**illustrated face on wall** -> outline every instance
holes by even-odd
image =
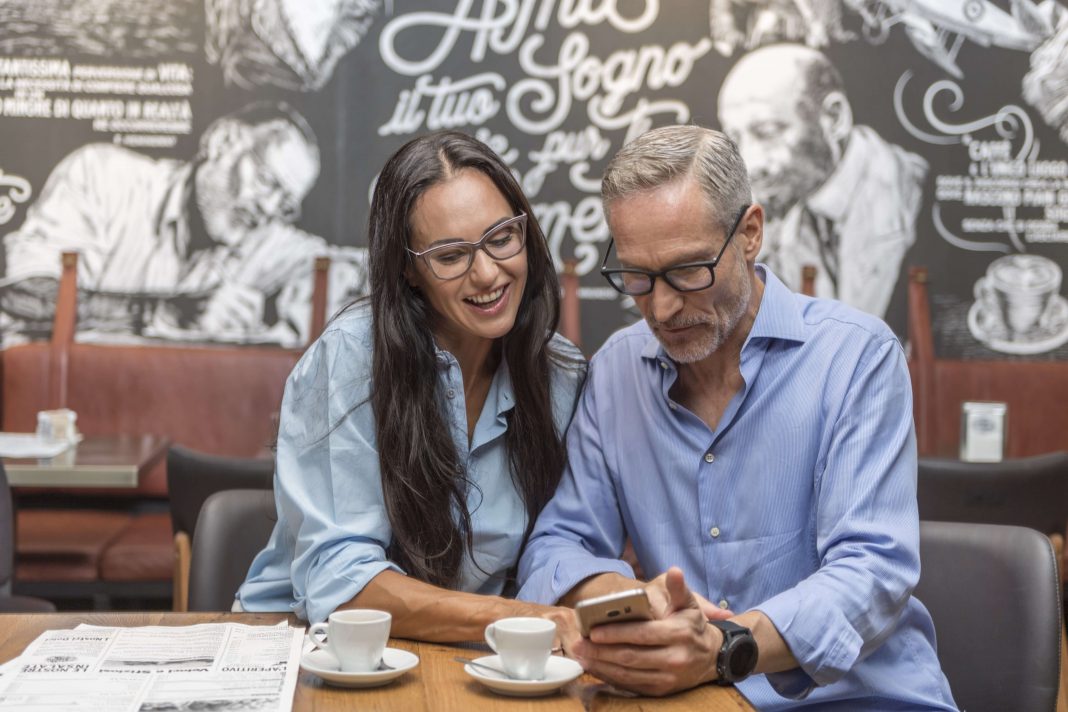
[[[824,114],[824,107],[814,104],[802,62],[784,62],[773,56],[761,56],[766,50],[750,55],[738,63],[725,80],[719,96],[719,116],[723,131],[735,141],[748,168],[755,199],[764,206],[770,218],[780,218],[795,204],[817,190],[834,170],[838,152],[827,131],[830,121]]]
[[[230,141],[222,143],[215,141],[207,156],[197,169],[197,198],[207,232],[214,241],[231,245],[237,244],[251,230],[273,221],[292,223],[299,217],[301,204],[318,177],[319,165],[317,150],[304,139],[296,128],[281,120],[253,127],[241,126],[229,132]]]

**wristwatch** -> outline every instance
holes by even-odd
[[[727,620],[717,621],[709,620],[709,624],[720,630],[723,635],[723,642],[718,654],[716,664],[717,678],[716,682],[721,685],[729,685],[743,680],[750,675],[755,668],[758,657],[758,647],[750,629]]]

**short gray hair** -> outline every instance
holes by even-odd
[[[623,147],[607,166],[602,181],[601,192],[606,218],[612,202],[631,195],[656,189],[688,176],[693,177],[707,197],[711,222],[728,230],[742,208],[753,201],[747,169],[735,143],[721,132],[692,125],[677,125],[650,130]]]

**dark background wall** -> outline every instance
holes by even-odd
[[[608,236],[596,196],[601,169],[625,141],[649,127],[682,122],[721,128],[720,87],[734,66],[759,49],[782,41],[817,47],[839,74],[854,126],[870,127],[876,147],[854,161],[849,185],[822,197],[839,211],[833,250],[837,284],[822,284],[819,290],[880,314],[903,336],[907,265],[929,266],[937,346],[944,356],[1054,358],[1068,357],[1068,306],[1059,276],[1068,259],[1068,105],[1068,22],[1060,5],[1022,0],[884,0],[540,0],[425,2],[398,0],[171,0],[0,0],[0,239],[18,232],[58,163],[84,145],[103,141],[155,159],[193,160],[200,134],[216,119],[258,100],[284,100],[305,117],[318,138],[322,165],[294,227],[338,247],[362,248],[369,197],[378,168],[401,143],[429,129],[452,127],[474,133],[499,150],[521,178],[558,259],[577,257],[582,280],[584,338],[589,352],[617,327],[638,317],[596,274]],[[768,263],[796,283],[806,242],[804,195],[783,207],[782,224],[768,226],[777,250]],[[141,84],[76,84],[77,77],[116,76],[110,68],[141,68]],[[886,298],[853,297],[843,285],[868,271]],[[792,67],[756,69],[743,84],[770,83]],[[876,269],[855,255],[877,254],[893,239],[899,243]],[[889,158],[927,167],[909,177]],[[18,337],[20,323],[8,318],[6,338]],[[810,136],[819,134],[819,116],[808,113]],[[354,264],[360,261],[359,248],[337,253]],[[841,137],[844,152],[857,134],[854,129]],[[866,228],[864,215],[889,212]],[[844,171],[841,155],[824,168]],[[356,268],[345,279],[363,280]]]

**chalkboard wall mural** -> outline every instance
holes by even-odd
[[[638,314],[596,274],[608,236],[599,201],[599,178],[606,163],[625,142],[653,126],[690,122],[724,130],[738,142],[769,218],[763,260],[790,285],[799,286],[802,265],[817,266],[816,291],[881,316],[904,336],[906,267],[918,263],[930,268],[936,349],[946,358],[1068,358],[1068,304],[1062,279],[1068,248],[1068,9],[1053,0],[461,0],[446,2],[391,0],[0,0],[0,324],[6,344],[47,334],[61,249],[80,249],[80,338],[107,341],[156,340],[299,344],[307,334],[313,256],[333,257],[330,302],[335,309],[366,289],[366,216],[377,171],[392,152],[415,135],[442,127],[464,130],[489,143],[512,167],[530,198],[558,265],[573,258],[580,274],[585,348],[589,351]]]

